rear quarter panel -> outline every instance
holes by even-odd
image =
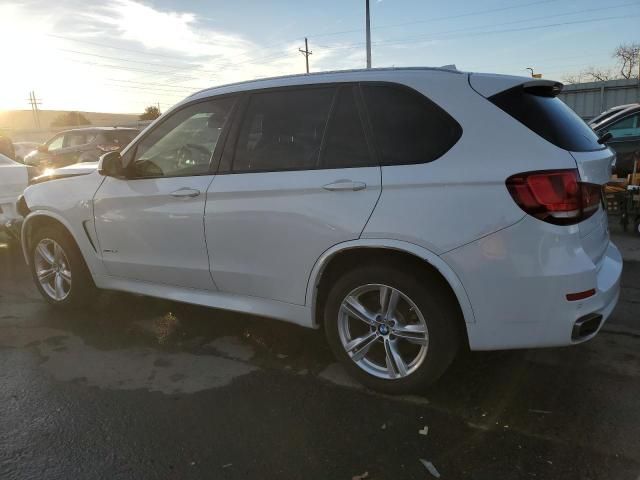
[[[438,75],[419,72],[407,72],[395,75],[394,80],[417,90],[439,105],[461,124],[464,133],[458,142],[440,158],[430,163],[412,165],[386,166],[382,168],[382,194],[377,206],[363,233],[363,238],[390,238],[410,242],[424,247],[438,255],[514,224],[524,217],[524,213],[513,201],[505,186],[505,180],[511,175],[525,171],[577,167],[570,153],[549,143],[512,118],[473,90],[468,83],[468,75]]]

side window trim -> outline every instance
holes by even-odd
[[[237,93],[231,93],[208,97],[184,104],[162,120],[151,129],[147,131],[134,143],[129,144],[125,156],[131,157],[126,161],[125,169],[129,172],[133,172],[132,168],[136,160],[138,147],[148,136],[170,119],[181,111],[192,106],[225,98],[235,98],[234,103],[224,124],[222,130],[220,137],[209,159],[209,166],[206,172],[196,174],[147,176],[127,176],[126,180],[142,180],[168,178],[173,178],[199,176],[206,176],[215,174],[214,161],[217,152],[222,149],[222,144],[225,139],[241,96]]]
[[[217,174],[229,174],[233,173],[233,163],[241,126],[242,126],[247,110],[252,91],[248,92],[242,92],[235,104],[235,114],[229,126],[229,132],[222,150],[215,173]],[[228,163],[228,165],[223,165],[223,163]]]

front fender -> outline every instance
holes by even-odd
[[[407,253],[421,259],[436,269],[446,280],[456,296],[466,323],[476,323],[472,307],[463,285],[453,269],[440,257],[434,253],[418,245],[405,241],[386,239],[359,239],[338,244],[325,251],[316,262],[311,272],[307,287],[306,296],[308,304],[310,298],[310,305],[312,317],[312,326],[317,327],[319,323],[315,317],[318,286],[323,272],[333,256],[346,250],[361,248],[382,248]]]
[[[72,236],[77,245],[79,240],[77,239],[74,230],[65,218],[56,212],[48,210],[38,210],[30,212],[24,219],[21,229],[21,245],[26,264],[30,264],[29,253],[29,235],[31,226],[33,223],[34,219],[45,217],[50,218],[62,224],[65,228]]]

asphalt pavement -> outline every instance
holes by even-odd
[[[345,375],[325,345],[322,333],[266,319],[119,293],[106,293],[88,310],[69,312],[50,309],[38,295],[19,253],[0,243],[0,479],[366,479],[467,479],[640,479],[640,262],[634,261],[640,238],[616,234],[626,255],[621,302],[603,332],[586,344],[567,348],[464,354],[435,386],[418,396],[389,397],[367,391]]]

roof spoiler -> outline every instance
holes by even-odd
[[[494,74],[472,73],[469,77],[470,86],[481,95],[488,98],[496,94],[513,88],[520,87],[531,93],[543,96],[556,96],[561,92],[563,85],[557,81],[538,79],[532,79],[529,77],[513,76]]]
[[[522,88],[529,93],[540,96],[555,97],[562,91],[563,84],[559,82],[547,80],[534,80],[522,84]]]

